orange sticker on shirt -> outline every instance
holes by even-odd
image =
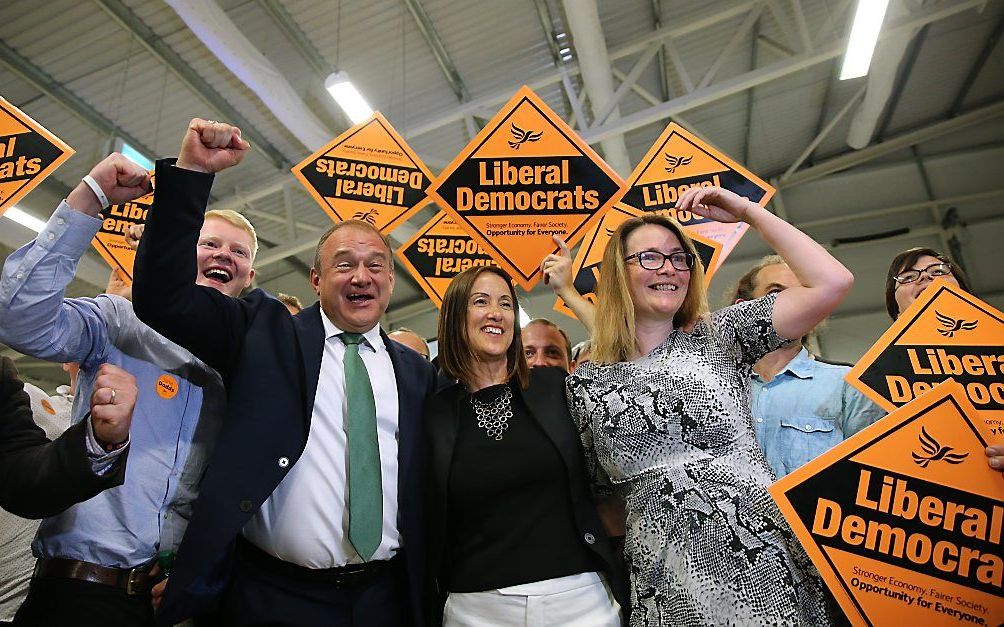
[[[156,386],[156,390],[159,396],[165,399],[170,399],[175,397],[178,393],[179,387],[177,379],[170,375],[164,373],[157,381]]]

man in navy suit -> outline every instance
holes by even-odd
[[[214,622],[228,624],[398,625],[422,623],[423,545],[419,440],[422,405],[435,388],[435,369],[413,351],[390,341],[378,326],[394,286],[393,258],[387,239],[366,222],[337,223],[319,241],[310,280],[320,302],[292,317],[282,303],[258,288],[239,299],[191,283],[197,268],[191,247],[213,247],[217,243],[198,239],[214,173],[239,163],[249,147],[234,126],[194,118],[189,126],[177,162],[157,161],[155,198],[135,263],[134,305],[141,319],[218,370],[227,386],[228,406],[224,424],[159,607],[157,622],[167,624],[215,611]],[[227,281],[227,255],[220,251],[220,267],[210,267],[214,280]]]

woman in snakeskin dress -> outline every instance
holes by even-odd
[[[688,190],[676,207],[721,222],[747,221],[785,260],[804,285],[708,314],[703,272],[693,245],[675,221],[653,214],[627,220],[614,234],[603,256],[593,341],[593,362],[577,370],[567,381],[568,404],[578,424],[597,485],[611,487],[625,499],[627,511],[626,557],[631,567],[631,625],[687,625],[732,624],[813,625],[830,623],[830,608],[821,579],[766,490],[774,477],[755,439],[749,404],[749,373],[754,362],[789,339],[801,337],[833,310],[853,283],[852,274],[809,237],[761,207],[729,191],[713,187]]]

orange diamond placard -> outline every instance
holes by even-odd
[[[528,87],[523,86],[440,175],[429,189],[430,196],[490,254],[524,289],[529,290],[541,279],[540,263],[547,254],[559,252],[551,236],[556,234],[572,247],[617,200],[621,192],[621,178],[583,140]]]
[[[133,281],[133,269],[136,252],[126,241],[125,235],[130,226],[136,224],[145,224],[149,209],[153,206],[154,192],[154,171],[150,170],[151,192],[130,202],[117,205],[113,205],[102,211],[103,221],[99,230],[91,243],[105,261],[115,270],[126,285],[131,285]]]
[[[599,224],[587,234],[574,259],[572,269],[574,286],[579,293],[592,303],[596,303],[596,289],[599,278],[603,255],[608,242],[615,231],[623,222],[632,217],[640,216],[645,213],[622,203],[618,203],[604,214]],[[722,246],[719,242],[706,238],[695,232],[687,232],[694,243],[700,261],[706,269],[717,269]],[[562,299],[557,298],[553,309],[572,317],[576,317]],[[713,272],[706,270],[705,283],[709,285]]]
[[[440,308],[447,288],[454,277],[470,267],[496,265],[492,259],[477,242],[446,213],[441,211],[431,220],[420,228],[418,232],[396,252],[397,257],[410,272],[431,300]]]
[[[961,384],[947,381],[776,482],[769,490],[841,607],[854,625],[1001,625],[1004,621],[1004,476],[989,467],[984,448],[1003,439],[992,434],[971,404]]]
[[[890,410],[909,402],[945,379],[952,378],[963,386],[970,400],[996,436],[1004,436],[1004,314],[957,286],[939,278],[924,290],[846,375],[846,380],[882,407]]]
[[[692,233],[696,233],[722,243],[722,252],[716,264],[723,263],[748,228],[746,222],[722,223],[707,219],[688,211],[677,211],[674,204],[687,189],[697,186],[718,186],[736,193],[762,206],[766,204],[775,193],[775,189],[722,152],[675,123],[670,123],[632,173],[625,184],[626,190],[622,202],[644,211],[664,213],[676,219]],[[711,268],[709,274],[717,270],[716,266]]]
[[[402,224],[427,202],[426,191],[432,178],[431,172],[384,117],[378,111],[366,120],[354,126],[292,168],[292,172],[335,223],[351,219],[366,221],[387,234]]]
[[[73,149],[4,98],[0,97],[0,215],[38,185],[74,153]]]

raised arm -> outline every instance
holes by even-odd
[[[557,296],[561,298],[586,328],[587,332],[591,336],[594,328],[595,306],[575,289],[572,276],[572,259],[570,251],[564,240],[552,235],[552,239],[559,246],[560,250],[558,254],[549,254],[542,260],[541,269],[545,284],[549,285]]]
[[[689,189],[677,202],[677,207],[720,222],[733,222],[744,221],[757,230],[763,239],[781,256],[802,285],[790,287],[778,295],[772,315],[773,326],[780,336],[790,339],[802,337],[833,311],[853,284],[853,275],[821,246],[811,238],[780,218],[753,202],[730,191],[717,187]]]
[[[141,320],[221,372],[225,372],[242,345],[247,324],[247,307],[241,300],[224,294],[214,288],[194,284],[199,272],[196,252],[215,171],[238,164],[249,147],[235,127],[195,118],[187,128],[177,163],[160,159],[156,165],[156,181],[153,206],[149,212],[135,260],[133,294],[135,311]]]
[[[6,259],[0,284],[0,341],[24,353],[46,360],[79,363],[87,367],[96,366],[103,360],[107,345],[108,331],[95,301],[91,299],[64,299],[65,289],[73,278],[77,265],[101,225],[99,211],[103,208],[95,191],[82,181],[57,208],[44,228],[35,239],[13,253]],[[109,203],[124,203],[143,195],[149,188],[149,175],[143,168],[117,154],[112,154],[95,166],[88,175]]]

